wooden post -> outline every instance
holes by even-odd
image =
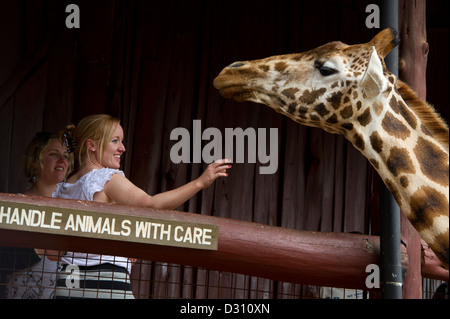
[[[411,1],[407,0],[399,0],[399,35],[400,39],[399,78],[410,86],[418,95],[422,99],[426,99],[426,70],[428,50],[429,49],[426,34],[426,0]],[[421,238],[404,215],[402,213],[401,222],[401,237],[406,246],[409,260],[409,265],[403,287],[403,298],[408,299],[422,299],[421,254]]]

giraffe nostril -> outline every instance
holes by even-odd
[[[229,68],[238,68],[245,65],[245,63],[241,62],[236,62],[232,63],[230,66],[229,64]]]

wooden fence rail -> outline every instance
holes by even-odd
[[[47,198],[0,193],[0,245],[6,246],[30,247],[99,253],[181,264],[210,269],[244,274],[293,283],[349,288],[365,289],[366,266],[370,264],[379,264],[379,238],[375,236],[327,232],[302,231],[225,218],[175,211],[163,211],[143,208],[82,201]]]

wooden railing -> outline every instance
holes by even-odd
[[[366,235],[326,232],[302,231],[230,219],[176,211],[166,211],[93,202],[47,198],[0,193],[0,245],[100,253],[187,265],[215,270],[226,271],[293,283],[348,288],[366,289],[366,266],[370,264],[378,264],[380,250],[379,237]],[[431,278],[448,280],[448,271],[443,270],[433,262],[424,265],[424,273]],[[407,264],[407,256],[403,253],[403,261]]]

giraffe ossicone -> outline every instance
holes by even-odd
[[[393,195],[405,215],[447,269],[449,260],[449,130],[446,124],[429,104],[419,99],[413,91],[386,68],[384,58],[398,43],[396,32],[385,28],[366,44],[347,45],[337,40],[303,53],[274,56],[259,60],[235,62],[224,68],[214,81],[214,85],[225,98],[264,104],[297,122],[304,125],[321,128],[330,133],[342,134],[369,160]]]

